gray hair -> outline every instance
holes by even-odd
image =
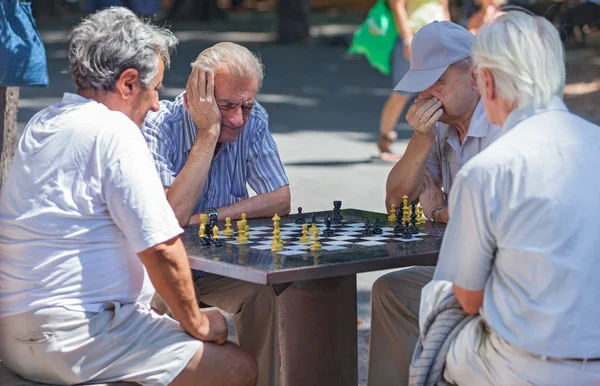
[[[473,61],[471,56],[464,58],[450,65],[457,70],[462,73],[467,73],[471,70],[473,66]]]
[[[190,65],[194,68],[197,68],[209,71],[214,71],[221,68],[228,69],[233,76],[245,78],[257,79],[259,84],[259,90],[262,85],[264,74],[264,67],[259,58],[245,47],[231,42],[221,42],[201,52],[194,62]]]
[[[561,96],[564,90],[566,75],[563,46],[556,28],[549,21],[542,17],[528,15],[522,12],[511,11],[499,17],[491,23],[485,26],[478,32],[473,52],[474,63],[479,74],[484,67],[490,71],[494,79],[498,96],[513,104],[516,110],[531,104],[535,109],[546,107],[554,96]]]
[[[148,87],[158,73],[159,65],[157,54],[161,56],[166,69],[170,64],[170,55],[177,43],[177,39],[169,30],[151,25],[141,20],[131,11],[122,7],[110,7],[89,16],[73,29],[69,36],[70,43],[69,50],[69,71],[78,89],[113,90],[118,79],[122,72],[130,68],[137,69],[143,87]]]

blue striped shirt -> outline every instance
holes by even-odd
[[[259,103],[255,103],[254,107],[246,124],[237,139],[233,142],[222,143],[219,149],[213,158],[205,185],[194,213],[204,212],[208,208],[227,206],[249,198],[247,184],[258,194],[268,193],[289,184],[276,144],[268,128],[268,113]],[[171,186],[184,166],[196,138],[197,128],[184,106],[183,93],[173,101],[161,101],[159,111],[148,113],[142,131],[153,157],[155,165],[164,186]]]

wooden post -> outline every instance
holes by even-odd
[[[2,186],[7,174],[14,155],[18,139],[17,134],[17,117],[19,90],[18,87],[0,87],[0,191],[2,190]]]
[[[310,39],[309,18],[311,6],[311,0],[279,0],[278,11],[278,43],[286,44],[297,43],[302,43]]]

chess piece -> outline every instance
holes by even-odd
[[[205,230],[205,226],[204,224],[200,224],[199,230],[198,234],[199,238],[203,239],[204,238],[207,236]]]
[[[306,221],[303,213],[302,212],[302,207],[298,207],[298,213],[297,217],[295,221],[296,224],[304,224]]]
[[[332,221],[333,224],[341,224],[343,220],[343,216],[341,214],[341,208],[342,202],[338,200],[337,200],[333,202],[334,206]]]
[[[273,238],[271,247],[271,251],[276,252],[282,251],[283,249],[283,243],[281,240],[280,230],[277,227],[273,232]]]
[[[413,201],[412,200],[411,205],[410,224],[411,222],[410,230],[413,235],[419,233],[419,230],[416,225],[417,222],[416,217],[417,219],[416,210],[416,203],[417,202]]]
[[[417,225],[422,225],[426,223],[426,219],[424,215],[423,208],[421,205],[418,205],[417,208]]]
[[[314,232],[313,233],[313,242],[310,246],[310,250],[313,251],[319,251],[322,249],[322,245],[319,242],[318,230]]]
[[[396,220],[397,224],[395,228],[394,229],[394,233],[397,235],[401,235],[404,233],[404,229],[402,221],[401,209],[397,209],[396,214]]]
[[[236,238],[236,242],[239,243],[246,243],[248,242],[248,238],[245,235],[245,228],[242,220],[240,220],[236,222],[237,227],[238,237]]]
[[[227,237],[232,237],[234,234],[234,232],[232,228],[231,227],[231,218],[229,217],[227,217],[225,221],[225,228],[223,232],[223,235]]]
[[[274,228],[279,228],[279,223],[281,219],[278,215],[277,212],[273,217],[272,219],[274,224]]]
[[[412,234],[409,221],[407,221],[403,224],[405,224],[404,231],[401,237],[405,239],[410,239],[412,238]]]
[[[245,228],[247,224],[246,213],[242,213],[241,216],[241,220],[239,220],[243,222],[243,227]]]
[[[334,232],[331,228],[331,223],[332,221],[330,217],[328,215],[325,221],[326,228],[323,232],[323,235],[326,237],[330,237],[334,236],[335,233]]]
[[[393,223],[394,223],[397,221],[396,212],[396,206],[395,204],[391,204],[391,208],[388,217],[388,222]]]
[[[302,243],[309,243],[311,240],[309,235],[308,237],[308,229],[307,224],[303,224],[302,227],[302,235],[299,240]]]
[[[377,216],[374,221],[374,227],[372,233],[375,235],[381,235],[383,232],[379,224],[379,219]]]
[[[312,224],[309,230],[310,233],[314,233],[316,231],[314,230],[318,230],[318,227],[316,225],[316,215],[313,214],[312,217]]]
[[[372,236],[373,234],[371,225],[371,221],[368,217],[365,222],[365,226],[362,232],[362,235],[365,236]]]
[[[245,236],[248,240],[250,237],[250,226],[246,224],[245,227]]]
[[[208,214],[204,213],[200,213],[199,215],[200,223],[206,225],[208,222]]]
[[[218,227],[215,225],[212,229],[212,237],[211,244],[215,246],[222,246],[222,244],[220,240],[219,231]]]
[[[403,203],[403,208],[406,207],[408,207],[408,197],[409,196],[405,195],[403,197],[402,205]]]

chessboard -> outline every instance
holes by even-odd
[[[391,243],[401,244],[406,243],[417,243],[430,237],[438,237],[438,235],[430,235],[424,231],[424,219],[417,219],[413,216],[412,222],[390,221],[390,217],[376,216],[362,218],[351,215],[342,216],[338,203],[332,212],[323,212],[319,215],[304,215],[300,207],[298,214],[280,219],[277,215],[271,222],[266,219],[254,220],[243,220],[248,227],[242,232],[249,238],[240,241],[239,231],[235,229],[237,224],[221,225],[220,229],[213,229],[216,223],[211,224],[202,237],[198,236],[197,241],[198,245],[211,251],[205,250],[207,255],[217,253],[216,248],[225,248],[227,252],[235,252],[234,248],[242,248],[246,251],[268,251],[279,255],[288,256],[334,252],[361,248],[384,247]],[[278,238],[281,247],[273,249],[274,238]],[[316,242],[321,245],[316,252],[311,246]],[[398,218],[402,218],[402,213],[397,211]],[[218,240],[213,239],[218,234]],[[415,209],[413,204],[412,213]]]

